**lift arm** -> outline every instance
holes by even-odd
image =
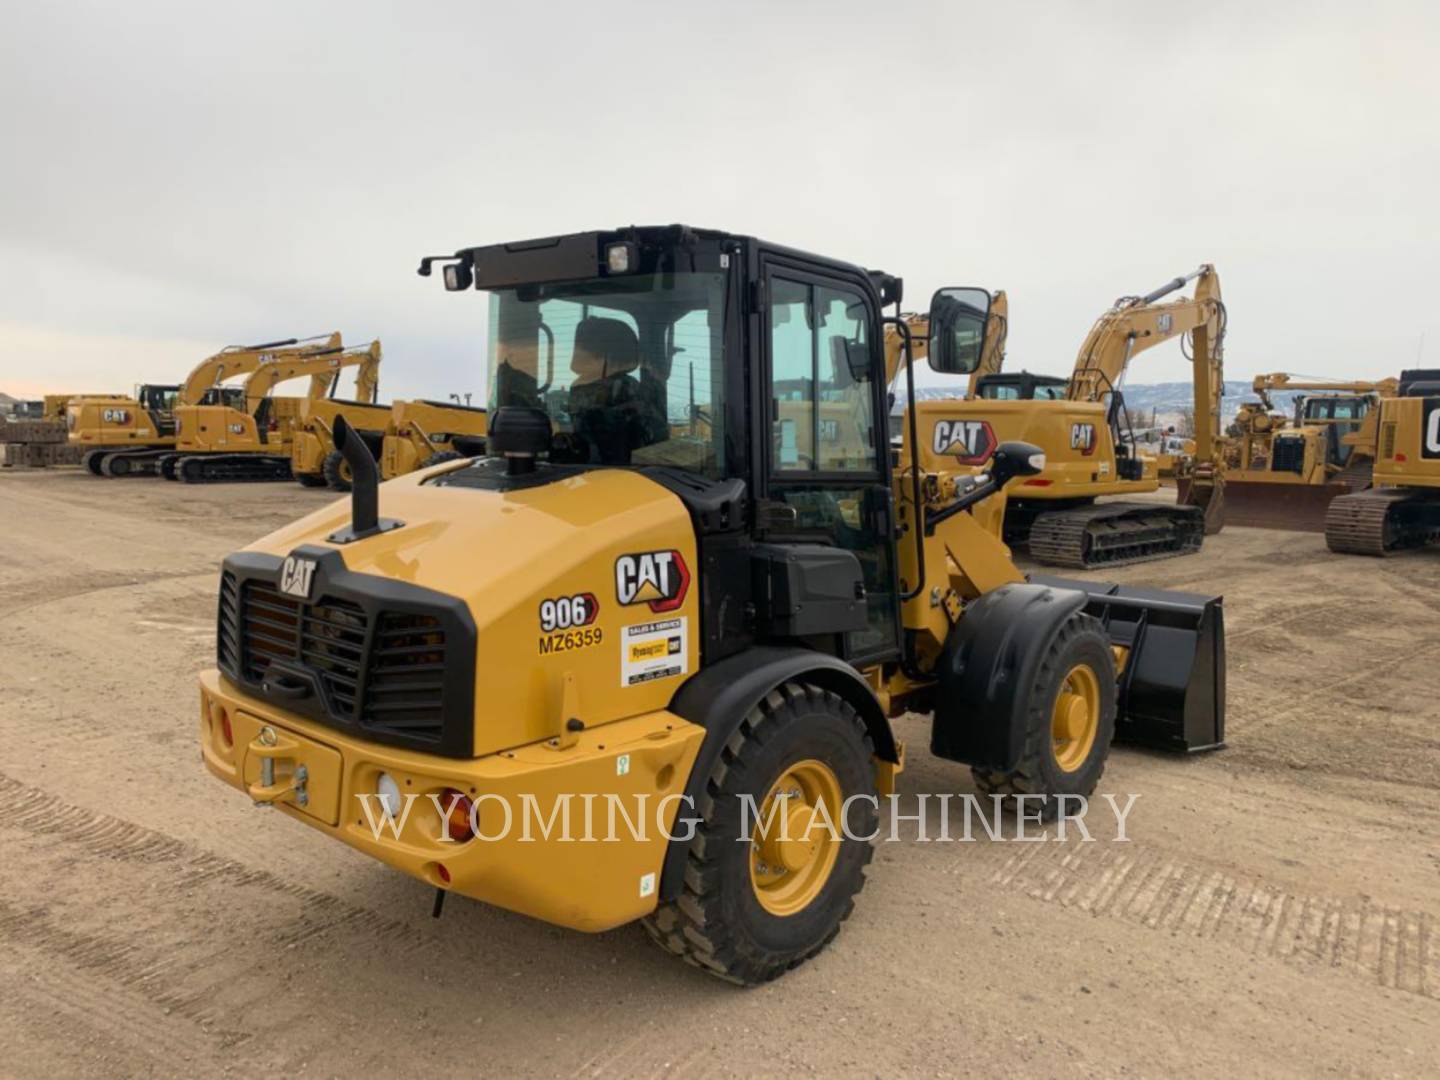
[[[177,397],[177,405],[196,405],[200,403],[206,391],[234,377],[251,374],[265,365],[292,357],[311,354],[318,350],[341,349],[341,335],[338,331],[329,335],[301,340],[291,339],[263,344],[244,346],[230,346],[203,361],[190,372]]]

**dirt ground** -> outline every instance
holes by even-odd
[[[1185,760],[1117,747],[1100,790],[1137,797],[1123,844],[1099,821],[1097,843],[980,841],[881,843],[856,912],[827,952],[775,984],[746,992],[715,981],[662,955],[635,926],[587,937],[458,899],[434,922],[428,888],[276,814],[258,811],[205,773],[197,757],[195,672],[211,663],[217,562],[227,552],[333,497],[291,485],[181,489],[157,480],[103,481],[75,471],[0,473],[0,1076],[224,1074],[228,1073],[613,1076],[834,1075],[1436,1075],[1440,1064],[1440,552],[1378,561],[1330,556],[1318,535],[1233,529],[1207,540],[1202,555],[1111,572],[1110,578],[1225,594],[1229,649],[1229,749]],[[912,748],[904,793],[974,791],[965,769],[928,757],[925,722],[907,717],[901,732]]]

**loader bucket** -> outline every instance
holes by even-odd
[[[1222,597],[1095,581],[1081,581],[1033,573],[1029,579],[1034,584],[1081,591],[1089,597],[1084,610],[1102,623],[1113,644],[1128,650],[1118,677],[1116,740],[1168,751],[1188,753],[1223,747],[1226,677]]]
[[[1326,513],[1330,501],[1337,496],[1350,493],[1351,487],[1340,484],[1314,484],[1250,481],[1238,478],[1232,472],[1224,482],[1226,524],[1238,526],[1323,533]],[[1186,503],[1191,483],[1187,477],[1179,481],[1179,500]]]

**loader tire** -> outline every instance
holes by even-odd
[[[1049,643],[1031,688],[1024,746],[1019,764],[1010,772],[972,768],[972,777],[983,796],[1002,796],[1016,810],[1032,816],[1038,808],[1042,820],[1052,820],[1062,807],[1058,796],[1091,796],[1102,776],[1115,731],[1116,681],[1114,656],[1100,622],[1078,611],[1062,623]],[[1067,810],[1079,810],[1077,802],[1065,799]],[[1020,795],[1041,797],[1018,800]]]
[[[302,486],[309,487],[326,487],[329,483],[327,477],[322,473],[296,473],[295,478]]]
[[[668,951],[707,972],[740,985],[756,985],[773,979],[820,952],[837,934],[863,884],[878,820],[872,742],[855,710],[838,696],[808,684],[789,682],[775,689],[744,719],[722,753],[695,808],[682,807],[674,832],[681,835],[686,816],[699,820],[688,848],[681,894],[641,920],[652,939]],[[770,830],[756,823],[755,806],[763,823],[773,804],[782,808]],[[837,829],[834,838],[816,809],[823,802]],[[783,819],[790,821],[793,844],[781,842]],[[849,809],[847,830],[843,831],[844,800],[860,795]],[[752,800],[747,817],[742,817],[745,795]]]
[[[334,450],[326,455],[322,465],[322,472],[326,483],[334,490],[342,492],[350,492],[352,485],[352,476],[350,467],[339,450]]]

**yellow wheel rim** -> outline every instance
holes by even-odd
[[[1076,664],[1066,675],[1059,688],[1052,712],[1052,739],[1055,761],[1064,772],[1073,772],[1081,768],[1090,755],[1098,732],[1101,700],[1099,680],[1092,668],[1084,664]]]
[[[353,480],[352,471],[348,461],[342,461],[339,469],[339,473],[341,478],[344,482],[349,483]]]
[[[821,761],[812,758],[790,765],[771,787],[760,807],[760,817],[752,834],[750,858],[751,883],[761,906],[772,915],[787,916],[803,910],[815,900],[829,879],[840,853],[843,797],[839,780],[832,769]]]

